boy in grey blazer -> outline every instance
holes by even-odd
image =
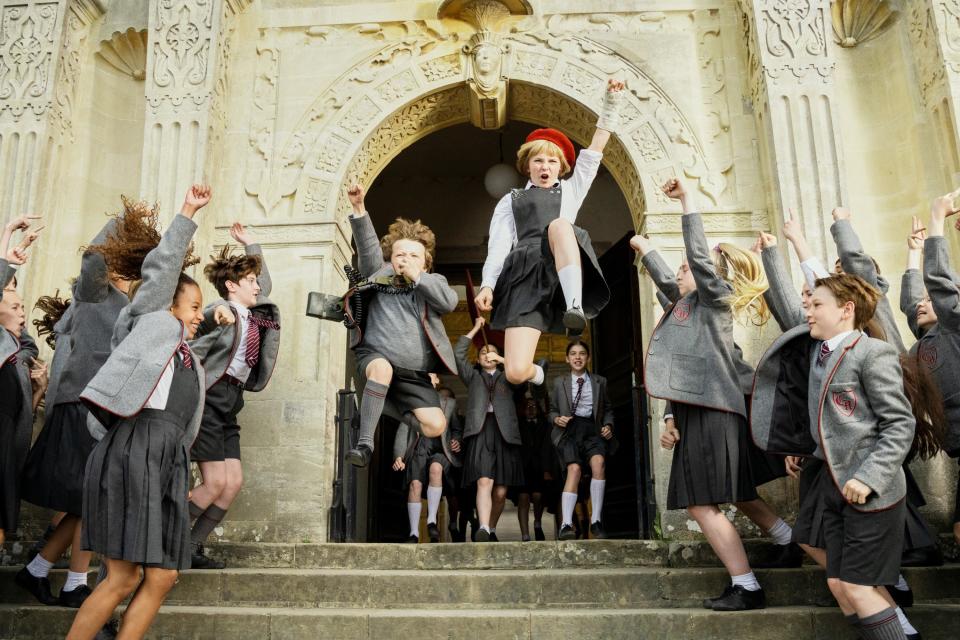
[[[845,615],[866,639],[904,638],[897,614],[875,587],[897,582],[904,527],[906,486],[902,466],[913,439],[915,423],[904,389],[897,350],[886,342],[868,337],[861,332],[874,313],[880,293],[859,277],[845,273],[818,280],[806,310],[807,325],[796,325],[776,340],[758,366],[751,411],[751,429],[755,441],[763,450],[815,458],[818,463],[803,470],[816,475],[800,509],[795,535],[819,527],[826,545],[828,584]]]
[[[267,385],[276,363],[280,338],[280,310],[268,297],[272,289],[272,282],[259,244],[255,244],[243,225],[236,221],[229,230],[232,238],[245,247],[245,255],[232,255],[229,244],[204,269],[205,275],[221,297],[205,307],[204,318],[190,346],[204,364],[206,395],[200,430],[191,450],[191,459],[198,463],[203,482],[193,488],[190,504],[191,516],[196,520],[191,532],[192,569],[222,569],[224,564],[205,555],[202,543],[220,523],[241,489],[243,481],[239,440],[240,428],[237,417],[244,404],[244,391],[260,391]]]
[[[359,270],[363,277],[371,281],[382,278],[403,281],[403,287],[392,292],[375,290],[366,311],[366,325],[351,333],[351,346],[355,352],[360,375],[366,379],[360,406],[360,434],[356,447],[349,450],[345,459],[355,466],[367,466],[374,449],[374,434],[385,404],[388,400],[396,413],[427,437],[440,436],[447,426],[437,393],[427,376],[431,372],[457,373],[457,366],[442,321],[442,316],[456,309],[458,298],[444,276],[431,272],[435,243],[434,233],[422,223],[398,219],[390,228],[382,240],[378,238],[364,206],[364,188],[357,183],[347,191],[353,210],[350,221],[357,249]]]
[[[408,542],[419,543],[419,526],[423,489],[426,483],[426,496],[428,504],[427,524],[428,534],[431,543],[440,542],[441,534],[437,524],[439,506],[445,487],[450,495],[455,489],[451,476],[452,469],[460,467],[459,444],[454,447],[453,435],[458,429],[458,420],[456,412],[456,401],[450,397],[441,396],[441,407],[447,420],[448,428],[440,437],[426,438],[405,422],[401,421],[395,437],[393,451],[394,462],[392,466],[393,470],[406,472],[405,478],[408,491],[407,505],[410,528]],[[439,387],[439,377],[435,374],[430,375],[435,387]]]
[[[578,340],[567,344],[566,359],[571,368],[570,376],[563,375],[555,379],[548,418],[552,426],[551,439],[556,449],[565,476],[561,502],[562,521],[558,534],[559,540],[570,540],[576,537],[573,519],[583,467],[589,466],[591,473],[590,492],[592,508],[591,514],[590,537],[596,539],[607,538],[601,522],[605,485],[605,460],[615,449],[613,428],[615,416],[606,396],[607,382],[604,377],[587,371],[590,360],[589,346]]]

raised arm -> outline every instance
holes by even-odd
[[[909,327],[915,338],[920,338],[924,332],[919,327],[917,320],[917,307],[924,297],[924,286],[921,271],[923,256],[923,245],[926,235],[926,230],[918,218],[913,216],[911,232],[907,239],[908,252],[906,268],[901,281],[900,309],[906,315]]]
[[[423,272],[416,281],[415,290],[433,310],[440,314],[450,313],[455,309],[458,303],[457,293],[450,287],[446,278],[442,274]]]
[[[696,284],[700,300],[708,305],[720,306],[725,304],[725,300],[732,292],[732,286],[717,274],[710,252],[703,226],[701,214],[693,212],[692,199],[678,179],[670,179],[663,187],[664,193],[669,197],[680,201],[683,208],[682,227],[687,260]]]
[[[859,239],[851,224],[849,211],[844,208],[835,208],[832,214],[835,221],[831,226],[830,230],[835,242],[843,271],[860,277],[884,294],[889,288],[889,283],[879,273],[873,259],[865,252]]]
[[[467,357],[472,340],[479,328],[475,325],[474,329],[467,334],[459,337],[454,349],[454,354],[457,365],[457,373],[465,385],[469,388],[475,376],[478,375],[472,364],[467,359]],[[477,319],[482,321],[482,318]]]
[[[803,324],[806,320],[801,300],[787,273],[774,236],[770,236],[773,240],[765,238],[761,258],[769,286],[764,293],[764,297],[773,317],[783,331]]]
[[[957,277],[950,267],[949,257],[946,240],[943,235],[946,215],[954,210],[953,201],[960,194],[959,190],[934,200],[928,232],[930,236],[925,240],[923,257],[924,271],[923,278],[940,326],[950,331],[960,330],[960,291],[957,286]]]
[[[606,88],[600,116],[597,122],[597,127],[588,150],[602,152],[610,137],[611,133],[616,133],[620,126],[620,109],[624,100],[624,94],[625,82],[609,78]]]
[[[104,256],[95,247],[105,243],[109,235],[115,232],[119,223],[119,218],[110,218],[93,239],[82,255],[80,272],[74,288],[74,299],[81,302],[100,302],[107,297],[110,285],[108,269]]]
[[[348,196],[354,213],[349,217],[354,239],[357,249],[359,270],[364,277],[370,277],[384,266],[383,251],[378,237],[369,216],[366,211],[364,203],[365,192],[362,186],[358,184],[353,184],[348,191]]]
[[[253,241],[253,239],[242,223],[238,222],[234,222],[230,230],[230,234],[233,239],[244,247],[246,255],[252,256],[254,255],[259,256],[261,269],[257,279],[260,288],[260,292],[257,298],[268,298],[272,291],[272,282],[262,250],[261,246]]]
[[[640,235],[635,235],[630,242],[630,246],[641,256],[641,261],[659,292],[663,294],[670,302],[675,302],[681,298],[675,276],[659,252],[652,245],[650,240]]]
[[[18,246],[12,247],[10,245],[14,232],[18,230],[26,231],[40,216],[22,216],[13,219],[6,224],[0,234],[0,283],[4,289],[14,278],[18,267],[26,263],[27,257],[27,249],[37,237],[42,226],[27,234]]]
[[[186,253],[197,226],[193,219],[197,211],[210,201],[210,188],[204,185],[194,185],[188,192],[180,212],[173,220],[162,236],[160,242],[146,257],[142,266],[142,281],[131,303],[122,310],[116,328],[120,328],[123,317],[130,318],[169,308],[174,296]],[[115,330],[114,340],[122,339]]]

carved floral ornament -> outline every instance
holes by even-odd
[[[244,187],[267,217],[278,208],[288,216],[329,215],[346,207],[340,187],[350,176],[370,181],[391,157],[430,131],[470,118],[468,94],[453,88],[467,89],[471,71],[461,49],[463,36],[432,20],[324,30],[322,34],[308,30],[308,35],[328,41],[342,37],[382,39],[384,46],[350,68],[322,91],[296,124],[281,136],[278,131],[278,56],[282,54],[266,31],[260,41],[249,150]],[[601,104],[606,78],[616,75],[627,80],[628,93],[623,112],[624,129],[607,150],[605,162],[632,202],[632,212],[638,219],[643,211],[669,209],[671,205],[656,199],[655,183],[677,174],[693,178],[706,198],[718,207],[727,188],[726,168],[711,167],[695,129],[667,93],[638,66],[582,33],[560,29],[557,22],[528,15],[521,23],[513,22],[509,32],[497,34],[503,47],[509,45],[511,101],[522,101],[509,107],[510,117],[562,128],[581,141],[588,138]],[[524,114],[536,112],[525,104],[534,93],[555,106],[540,113],[541,123]],[[449,96],[431,103],[438,95]]]
[[[831,7],[831,14],[835,41],[842,47],[849,48],[875,38],[891,27],[897,18],[898,12],[891,9],[887,0],[833,0]]]

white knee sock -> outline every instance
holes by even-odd
[[[575,306],[581,306],[582,294],[582,269],[580,265],[572,264],[558,270],[558,274],[566,305],[568,309]]]
[[[410,535],[419,537],[419,525],[422,505],[420,501],[413,503],[407,503],[409,523],[410,523]]]
[[[605,480],[591,479],[590,487],[591,501],[592,507],[591,524],[601,521],[605,487]]]
[[[544,384],[545,378],[545,374],[543,368],[538,365],[534,365],[535,372],[533,378],[531,378],[530,382],[535,385],[539,386]]]
[[[78,587],[87,585],[87,572],[74,572],[68,570],[67,578],[61,591],[70,592],[74,590]]]
[[[568,525],[572,526],[572,520],[578,497],[576,493],[566,492],[562,492],[562,525]]]
[[[897,617],[905,635],[910,634],[917,634],[918,632],[912,625],[909,621],[900,607],[897,607],[896,610]]]
[[[46,560],[38,553],[27,566],[28,571],[34,578],[44,578],[48,577],[50,571],[54,564]]]
[[[777,545],[787,545],[791,542],[792,534],[792,528],[781,519],[779,517],[775,524],[769,530],[768,535],[774,540]]]
[[[753,572],[752,571],[746,574],[735,576],[731,576],[731,581],[732,585],[737,586],[737,585],[741,586],[748,591],[755,591],[761,588]]]
[[[428,486],[427,491],[428,514],[427,523],[437,523],[437,515],[442,493],[442,487],[438,487]]]
[[[900,591],[906,591],[910,589],[910,588],[903,574],[898,574],[898,582],[892,587]]]

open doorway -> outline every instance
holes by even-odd
[[[500,132],[483,131],[467,124],[451,126],[421,139],[394,158],[369,187],[366,204],[377,232],[382,234],[396,217],[420,219],[434,230],[438,242],[434,269],[445,275],[460,297],[458,309],[444,318],[448,335],[453,342],[473,326],[466,305],[467,271],[479,287],[486,250],[489,220],[497,200],[486,191],[483,178],[490,167],[501,162],[513,165],[517,149],[535,125],[513,121]],[[642,510],[645,489],[637,466],[647,467],[646,447],[634,445],[644,418],[636,390],[641,354],[636,278],[632,255],[623,238],[633,229],[626,200],[610,174],[602,167],[578,216],[578,224],[589,232],[614,296],[612,304],[592,325],[584,336],[596,353],[592,369],[608,378],[617,418],[615,429],[622,448],[607,461],[607,502],[604,511],[609,533],[616,537],[639,537],[643,533]],[[385,417],[377,432],[374,456],[367,470],[359,474],[357,492],[360,540],[398,542],[407,539],[408,529],[403,474],[391,470],[393,445],[398,423]],[[537,357],[550,357],[550,379],[569,372],[564,360],[567,338],[561,335],[543,335]],[[516,507],[509,501],[496,531],[501,541],[520,539]],[[442,383],[454,391],[462,415],[467,391],[457,377],[442,375]],[[552,539],[552,521],[545,516],[544,529]]]

